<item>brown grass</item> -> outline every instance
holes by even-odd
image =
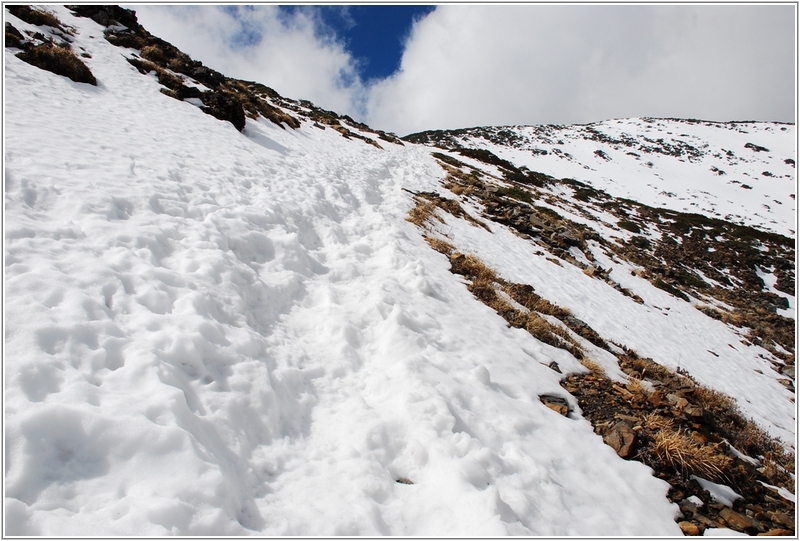
[[[649,388],[645,386],[642,380],[634,376],[629,376],[627,381],[626,387],[630,392],[634,393],[638,393],[646,396],[649,395]]]
[[[566,330],[559,326],[552,324],[535,312],[530,312],[527,316],[527,320],[525,324],[525,328],[532,336],[545,343],[558,348],[563,349],[569,352],[575,357],[580,360],[584,358],[583,351]]]
[[[671,420],[657,422],[659,428],[657,432],[651,449],[657,460],[686,476],[693,474],[712,480],[725,481],[725,471],[731,463],[732,459],[719,451],[719,444],[703,444],[673,428]]]
[[[534,292],[533,288],[524,284],[519,284],[509,283],[504,287],[504,291],[513,299],[520,304],[524,306],[529,310],[543,314],[555,316],[560,319],[571,315],[571,312],[567,309],[554,304]]]
[[[445,255],[449,257],[456,250],[453,246],[447,242],[441,239],[427,235],[423,237],[434,250]]]
[[[22,60],[41,69],[66,77],[76,82],[92,84],[96,86],[97,82],[90,69],[73,53],[67,49],[56,46],[50,43],[44,43],[16,55]]]
[[[590,370],[591,373],[596,375],[601,376],[605,375],[605,369],[595,361],[589,358],[584,356],[583,358],[579,359],[580,363],[585,367]]]
[[[406,220],[420,227],[426,227],[431,218],[435,218],[440,222],[444,223],[443,219],[435,214],[436,206],[427,201],[417,198],[416,204],[409,212],[409,214]]]
[[[30,24],[38,26],[49,26],[63,30],[62,24],[58,18],[51,13],[38,9],[22,5],[16,6],[7,6],[7,8],[11,14]]]

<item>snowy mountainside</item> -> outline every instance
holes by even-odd
[[[651,462],[623,459],[564,380],[578,376],[613,386],[668,389],[665,377],[726,393],[769,434],[791,448],[794,438],[793,345],[785,339],[793,323],[793,243],[782,234],[669,213],[622,199],[575,174],[571,183],[542,166],[526,168],[499,148],[477,154],[413,144],[308,103],[287,98],[258,83],[235,80],[208,69],[140,27],[132,13],[119,8],[47,6],[60,25],[48,25],[22,11],[4,13],[16,32],[5,50],[4,407],[5,434],[4,535],[325,535],[499,536],[504,535],[680,535],[688,520],[706,530],[777,531],[792,486],[777,472],[741,471],[774,487],[740,487],[734,474],[723,480],[763,507],[759,525],[740,527],[703,491],[704,511],[690,514],[677,490],[700,490],[696,481],[654,472]],[[76,82],[19,58],[22,50],[52,50],[49,41],[74,52],[91,71],[97,84]],[[651,423],[701,423],[686,403],[673,408],[665,397]],[[714,440],[715,459],[733,468],[733,452],[766,467],[768,458]],[[463,264],[480,260],[493,269],[481,292]],[[642,371],[633,379],[626,361],[667,367],[661,380]],[[555,331],[541,334],[513,322],[512,311]],[[487,295],[502,298],[504,311],[483,302]],[[739,270],[725,253],[749,260]],[[673,391],[696,402],[689,387]],[[619,226],[625,215],[639,233]],[[665,260],[681,271],[667,276]],[[760,335],[748,325],[767,324]]]
[[[511,126],[423,132],[406,136],[405,140],[451,148],[484,148],[516,164],[560,178],[575,178],[615,196],[627,198],[656,207],[701,214],[774,231],[786,235],[795,236],[796,184],[795,160],[796,130],[792,124],[765,122],[713,122],[694,120],[644,118],[640,119],[618,119],[578,126]]]

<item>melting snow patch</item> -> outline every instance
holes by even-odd
[[[775,491],[782,497],[787,500],[792,502],[796,501],[795,495],[786,489],[785,488],[772,485],[766,483],[762,481],[759,481],[762,485]]]
[[[697,481],[701,486],[701,487],[709,492],[714,500],[727,506],[732,507],[735,500],[742,498],[742,496],[737,493],[731,488],[725,485],[715,483],[692,474],[691,478]]]
[[[748,536],[747,534],[730,529],[726,528],[707,528],[704,533],[704,536],[724,537],[741,536]]]

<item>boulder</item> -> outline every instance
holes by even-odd
[[[566,399],[558,396],[552,395],[540,395],[540,400],[544,405],[562,415],[568,416],[569,412],[569,404]]]
[[[634,446],[636,441],[636,436],[630,423],[624,420],[620,420],[610,425],[603,437],[605,443],[613,448],[621,458],[627,458],[632,455]]]
[[[701,532],[698,526],[691,522],[686,521],[682,521],[678,523],[680,528],[684,535],[689,536],[699,536]]]
[[[220,120],[231,122],[238,131],[242,131],[244,129],[246,122],[245,114],[241,104],[234,95],[224,92],[215,92],[203,92],[200,97],[204,105],[202,110]]]

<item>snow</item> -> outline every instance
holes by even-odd
[[[659,289],[645,279],[632,274],[636,267],[614,261],[601,250],[593,251],[597,265],[605,269],[612,268],[609,277],[642,298],[644,303],[639,305],[604,282],[588,277],[580,268],[569,264],[554,265],[545,252],[533,251],[530,242],[503,228],[495,228],[492,233],[446,215],[446,224],[438,228],[460,252],[478,254],[492,265],[499,275],[510,281],[532,285],[538,294],[560,306],[569,308],[575,316],[588,324],[604,338],[635,350],[640,356],[648,357],[673,370],[680,368],[686,370],[701,383],[737,398],[741,409],[769,431],[771,435],[791,444],[795,440],[793,394],[779,383],[780,376],[766,359],[772,355],[762,347],[742,344],[742,338],[733,328],[706,316],[692,305]]]
[[[570,126],[515,126],[488,128],[490,132],[511,132],[519,139],[513,146],[496,143],[478,136],[462,135],[460,141],[461,145],[488,149],[499,157],[558,178],[573,178],[617,197],[628,198],[651,206],[701,214],[774,231],[790,237],[795,236],[796,188],[796,169],[785,160],[796,160],[796,127],[789,124],[754,122],[721,123],[662,119],[615,119],[586,125]],[[676,156],[648,150],[654,148],[668,149],[659,140],[670,147],[685,149],[682,155]],[[745,147],[748,142],[769,150],[765,152]],[[603,152],[610,160],[600,157],[595,151]]]
[[[727,528],[706,528],[703,534],[704,536],[715,537],[737,537],[748,536],[747,534],[734,530]]]
[[[795,296],[785,293],[776,289],[775,285],[778,279],[774,272],[764,272],[763,270],[756,268],[756,274],[761,278],[765,285],[765,290],[787,299],[789,307],[785,309],[777,309],[776,313],[785,317],[789,317],[795,320],[796,303]]]
[[[699,483],[703,489],[709,492],[713,500],[723,504],[732,508],[735,501],[743,497],[737,493],[729,486],[715,483],[706,479],[693,475],[690,477]]]
[[[285,130],[262,119],[248,122],[244,134],[187,104],[162,95],[155,79],[140,75],[125,59],[127,52],[104,41],[101,26],[54,6],[59,18],[77,29],[76,44],[92,55],[86,61],[99,81],[97,88],[79,84],[26,64],[5,51],[5,397],[5,534],[56,536],[364,535],[467,536],[532,535],[678,535],[677,507],[666,500],[667,485],[640,463],[621,460],[577,413],[563,418],[540,403],[539,394],[558,394],[577,404],[558,384],[559,375],[545,365],[555,359],[565,372],[584,370],[571,356],[507,325],[454,278],[444,257],[429,248],[415,227],[404,219],[413,201],[404,190],[432,189],[444,175],[425,147],[382,144],[384,151],[306,123],[298,130]],[[494,239],[475,247],[489,251]]]
[[[5,534],[56,536],[258,535],[263,536],[678,536],[677,508],[665,498],[669,486],[639,462],[623,461],[594,431],[548,365],[555,360],[564,374],[586,371],[570,354],[514,328],[472,296],[445,257],[429,248],[417,227],[404,220],[413,202],[407,191],[440,191],[444,173],[426,147],[379,142],[382,150],[304,121],[297,131],[249,118],[244,132],[160,93],[156,78],[141,75],[124,59],[133,53],[104,41],[101,26],[52,5],[61,20],[73,26],[99,84],[93,88],[38,69],[5,52],[4,374],[5,468]],[[743,343],[736,331],[636,276],[637,267],[613,259],[597,242],[589,242],[597,266],[611,270],[609,277],[644,300],[641,305],[570,264],[555,264],[526,240],[493,223],[490,232],[448,215],[436,232],[462,252],[478,254],[506,280],[525,283],[598,331],[600,335],[736,398],[743,412],[790,446],[796,440],[794,395],[780,384],[765,349]],[[558,177],[574,177],[610,192],[658,206],[716,214],[736,213],[739,220],[794,235],[794,170],[782,161],[794,153],[794,126],[630,120],[594,125],[612,136],[660,137],[668,128],[705,153],[695,160],[643,153],[640,160],[603,143],[583,140],[582,126],[557,130],[571,159],[491,146],[497,155]],[[625,380],[613,355],[568,331],[611,379]],[[566,418],[540,403],[541,394],[562,395],[574,410]],[[760,178],[751,192],[727,181],[766,170],[777,176]],[[793,318],[795,299],[773,289],[777,278],[768,268],[759,273],[767,290],[788,298]],[[743,128],[749,141],[770,148],[769,154],[740,148]],[[784,200],[762,214],[763,194]],[[605,236],[630,237],[630,233],[596,225]],[[589,260],[576,248],[569,253],[584,264]],[[729,535],[732,531],[706,529],[706,535]],[[605,161],[593,152],[601,147],[612,160]],[[494,168],[462,158],[489,173]]]
[[[763,481],[759,481],[762,485],[771,489],[775,491],[783,498],[789,501],[794,502],[796,501],[796,497],[793,493],[786,489],[782,487],[775,486],[764,482]]]

